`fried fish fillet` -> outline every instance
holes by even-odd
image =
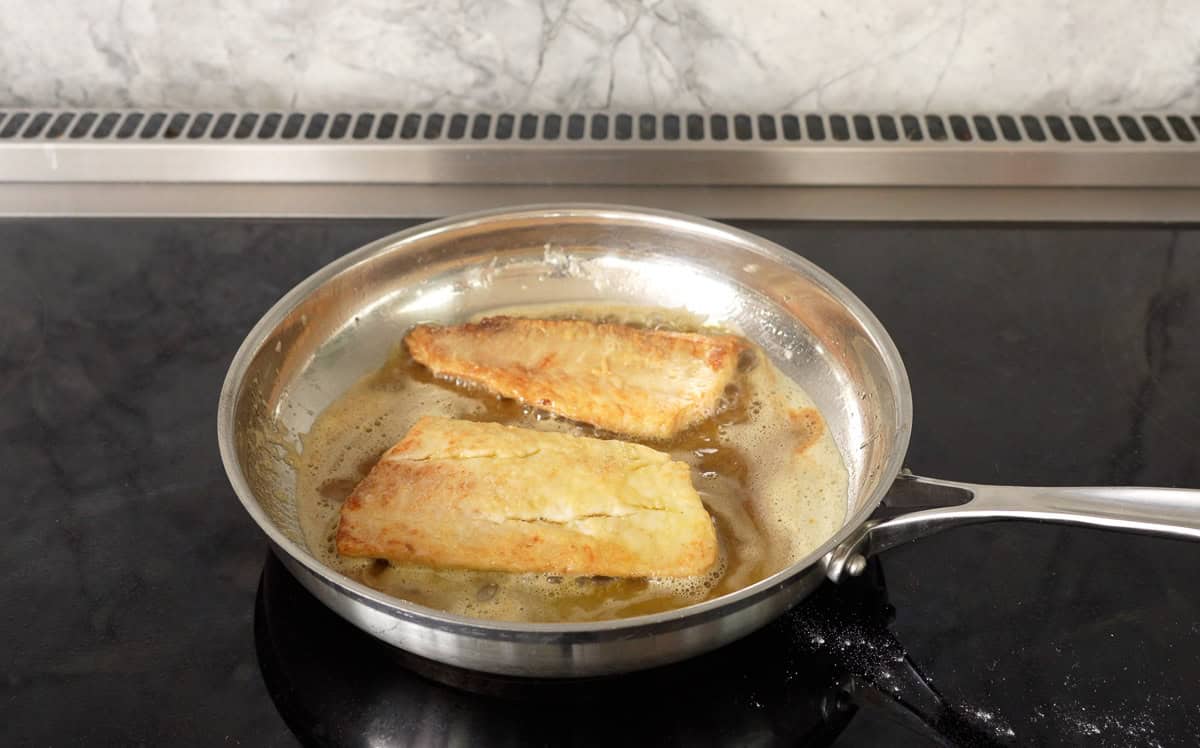
[[[433,567],[625,577],[691,576],[706,572],[717,560],[718,550],[714,526],[690,480],[689,467],[666,454],[638,444],[451,419],[424,417],[382,458],[354,490],[342,507],[336,538],[338,553],[353,557],[375,557]]]
[[[710,335],[641,329],[626,325],[577,321],[500,317],[489,317],[477,323],[452,326],[418,325],[405,338],[411,355],[438,375],[469,381],[502,396],[509,397],[565,417],[617,433],[643,438],[666,439],[711,415],[736,372],[738,355],[747,346],[738,336]]]

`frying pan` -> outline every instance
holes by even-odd
[[[619,673],[674,662],[718,647],[763,626],[827,580],[861,573],[870,554],[958,524],[1010,518],[1066,522],[1200,539],[1200,490],[1140,488],[1036,488],[976,485],[916,477],[901,472],[911,428],[911,394],[902,360],[882,325],[852,293],[825,272],[792,252],[746,232],[684,215],[617,206],[550,205],[476,214],[430,223],[378,240],[327,265],[287,293],[252,329],[231,363],[219,400],[218,435],[222,459],[235,492],[289,570],[323,603],[366,632],[407,651],[456,666],[509,675],[540,677],[581,677]],[[295,473],[289,458],[319,413],[362,376],[378,368],[409,327],[419,322],[451,323],[514,304],[601,302],[680,308],[740,332],[761,346],[783,373],[797,381],[816,402],[843,457],[849,476],[845,521],[840,530],[799,562],[736,592],[674,611],[601,622],[525,624],[482,620],[453,615],[388,596],[320,564],[303,543],[293,499]]]

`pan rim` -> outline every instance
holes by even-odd
[[[908,375],[896,346],[884,327],[866,305],[837,279],[801,255],[755,234],[710,220],[675,212],[622,205],[587,203],[555,203],[517,206],[462,214],[418,225],[384,236],[329,262],[293,287],[268,309],[246,335],[230,363],[219,395],[217,419],[218,443],[224,469],[240,503],[277,551],[298,563],[322,583],[354,597],[374,609],[410,622],[473,637],[552,641],[557,644],[603,639],[629,637],[647,629],[679,628],[713,617],[714,612],[743,609],[779,587],[788,586],[858,530],[880,503],[903,464],[912,429],[912,399]],[[238,404],[238,391],[250,364],[270,333],[295,308],[325,283],[377,255],[442,234],[502,219],[518,218],[546,221],[573,219],[607,219],[710,234],[808,274],[831,292],[859,320],[884,362],[885,368],[895,387],[896,430],[891,436],[891,451],[874,492],[830,539],[796,563],[750,585],[710,600],[668,611],[593,622],[528,623],[486,620],[448,613],[387,595],[327,567],[279,530],[253,494],[237,456],[234,435],[234,417]]]

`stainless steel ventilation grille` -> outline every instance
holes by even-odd
[[[863,214],[846,208],[847,189],[857,189],[856,204],[876,206],[875,216],[998,216],[995,190],[1036,190],[1005,215],[1162,217],[1200,217],[1200,115],[1185,112],[1064,114],[716,113],[540,112],[246,112],[0,110],[0,216],[49,211],[136,214],[229,213],[301,215],[382,214],[434,215],[515,202],[582,200],[660,205],[716,215],[791,216],[800,214],[843,217]],[[1086,213],[1077,196],[1049,195],[1047,189],[1091,191]],[[1147,187],[1169,208],[1143,207],[1149,199]],[[1101,192],[1107,194],[1102,210],[1092,210]]]
[[[1026,114],[757,114],[735,113],[698,114],[593,112],[589,113],[295,112],[200,112],[65,110],[0,110],[0,145],[6,141],[257,143],[371,143],[452,144],[509,143],[632,146],[787,144],[846,146],[933,146],[969,144],[974,147],[1090,145],[1195,145],[1200,137],[1200,115],[1169,113],[1040,115]]]

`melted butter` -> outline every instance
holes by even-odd
[[[605,620],[674,609],[735,591],[795,563],[833,535],[843,524],[848,479],[839,453],[811,399],[757,350],[748,351],[739,362],[739,376],[725,394],[723,406],[715,416],[667,441],[638,440],[690,465],[693,483],[714,521],[720,546],[720,560],[708,574],[694,578],[620,579],[435,569],[338,556],[333,542],[341,503],[387,449],[400,440],[420,416],[437,415],[604,438],[622,438],[584,424],[568,421],[471,387],[438,379],[410,357],[401,342],[383,367],[365,377],[326,409],[303,438],[297,465],[297,505],[303,535],[310,550],[324,563],[387,594],[449,612],[483,618],[532,622]],[[492,314],[579,318],[689,331],[707,331],[696,319],[666,310],[636,308],[559,306],[504,310]]]

